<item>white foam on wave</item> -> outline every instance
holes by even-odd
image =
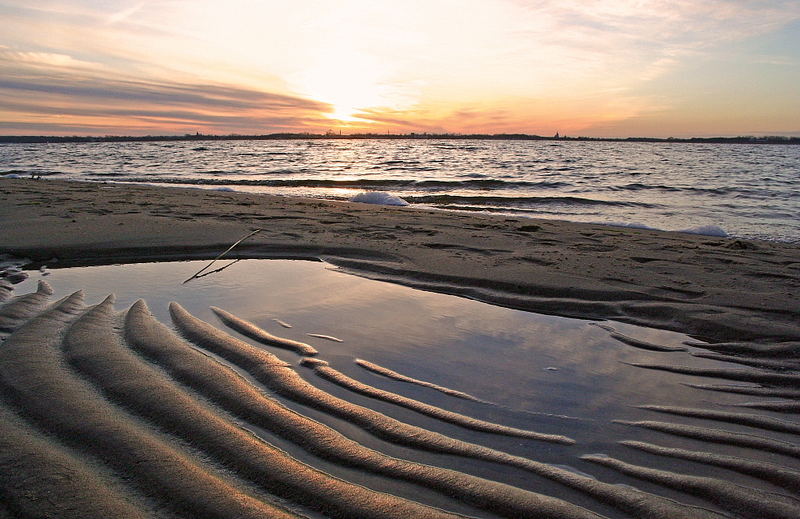
[[[401,198],[386,192],[375,191],[371,192],[363,192],[356,195],[349,200],[355,202],[378,205],[401,206],[406,206],[410,204]]]
[[[616,227],[633,228],[637,229],[658,230],[663,230],[637,222],[592,222],[598,224]]]
[[[720,227],[715,225],[702,225],[676,231],[682,233],[703,235],[707,236],[724,237],[728,237],[728,233]]]

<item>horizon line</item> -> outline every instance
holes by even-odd
[[[263,134],[204,134],[199,132],[193,133],[158,135],[44,135],[0,135],[0,143],[89,142],[179,141],[224,140],[275,140],[328,139],[332,140],[361,139],[391,139],[432,140],[436,139],[517,140],[586,141],[613,142],[653,142],[706,143],[800,144],[800,135],[768,135],[758,136],[752,135],[695,137],[651,137],[643,136],[609,137],[573,136],[556,134],[552,136],[521,133],[497,133],[493,134],[448,132],[442,133],[417,132],[397,133],[362,132],[356,133],[337,133],[330,130],[324,133],[298,132],[279,132]]]

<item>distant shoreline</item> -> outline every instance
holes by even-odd
[[[525,140],[548,141],[601,142],[686,143],[703,144],[777,144],[800,145],[800,137],[768,136],[711,137],[671,138],[638,137],[616,138],[556,136],[549,137],[527,134],[450,134],[417,133],[395,134],[365,133],[351,134],[277,133],[257,135],[217,135],[196,133],[196,134],[149,136],[0,136],[0,143],[86,143],[123,142],[226,141],[253,140],[365,140],[369,139],[392,140]]]

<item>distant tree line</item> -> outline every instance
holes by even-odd
[[[561,141],[617,142],[684,143],[733,144],[800,144],[800,137],[776,136],[763,136],[668,138],[636,137],[618,138],[586,137],[575,137],[558,135],[550,137],[526,134],[469,134],[447,133],[407,133],[403,134],[383,133],[370,133],[338,134],[329,132],[324,134],[306,133],[277,133],[258,135],[240,135],[236,134],[222,135],[201,134],[201,133],[179,135],[145,136],[0,136],[0,143],[77,143],[191,141],[269,140],[348,140],[371,139],[408,140],[528,140]]]

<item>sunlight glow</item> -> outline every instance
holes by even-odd
[[[356,53],[334,52],[326,52],[322,59],[312,64],[292,82],[296,87],[298,92],[306,96],[330,104],[334,110],[326,115],[332,119],[344,121],[356,121],[355,115],[360,109],[376,106],[386,106],[392,102],[381,82],[387,69],[370,56]]]

